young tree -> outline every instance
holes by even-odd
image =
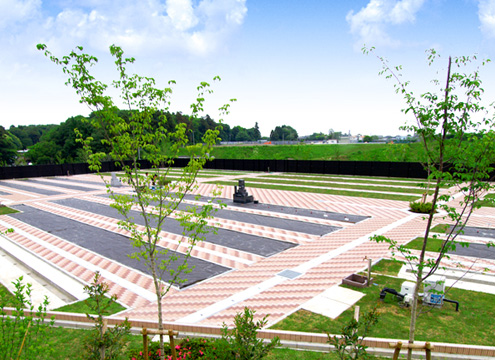
[[[156,295],[159,329],[163,331],[162,301],[173,285],[184,282],[183,275],[189,271],[187,263],[193,247],[210,229],[206,223],[216,209],[212,201],[199,208],[192,208],[188,211],[177,211],[187,193],[194,189],[197,173],[210,158],[211,149],[218,139],[219,129],[207,130],[200,143],[187,147],[190,153],[189,161],[178,181],[170,182],[167,177],[180,149],[189,144],[185,123],[178,123],[174,131],[167,131],[165,112],[170,104],[171,87],[157,88],[154,79],[137,75],[128,75],[127,67],[135,62],[135,58],[124,58],[122,49],[114,44],[110,48],[120,78],[112,83],[112,87],[119,92],[122,100],[128,111],[126,117],[122,115],[111,96],[106,93],[108,86],[93,77],[89,69],[98,61],[95,57],[85,54],[82,47],[59,59],[51,54],[42,43],[37,46],[68,75],[67,85],[72,86],[80,97],[80,102],[87,104],[94,114],[89,120],[93,126],[103,131],[105,135],[103,142],[110,148],[110,155],[123,170],[122,180],[132,187],[133,193],[115,193],[107,182],[108,191],[114,200],[113,205],[125,219],[119,225],[127,231],[136,250],[131,257],[144,261],[152,276]],[[165,220],[170,217],[177,220],[183,228],[184,237],[175,250],[188,248],[181,253],[160,247],[161,235]],[[101,161],[107,154],[93,151],[89,145],[92,138],[84,139],[80,138],[87,151],[91,170],[100,171]],[[196,101],[191,105],[193,117],[202,111],[206,94],[213,93],[206,81],[197,86],[198,94]],[[154,170],[151,175],[144,175],[140,168],[139,157],[150,162]],[[141,227],[134,220],[133,210],[137,210],[145,225]],[[228,114],[230,103],[220,107],[221,114]],[[157,188],[149,186],[154,179],[158,179]],[[163,355],[163,337],[160,335],[160,348]],[[170,80],[169,85],[176,83]]]
[[[85,358],[89,360],[123,359],[123,349],[125,345],[126,338],[130,333],[131,325],[127,318],[121,323],[107,329],[107,325],[104,317],[110,313],[110,308],[118,300],[115,294],[109,297],[108,294],[110,292],[108,284],[101,280],[101,274],[96,270],[92,283],[88,285],[84,286],[84,290],[89,296],[85,303],[90,311],[85,315],[94,322],[95,326],[87,335],[84,341]]]
[[[410,263],[415,265],[416,284],[411,311],[409,342],[414,343],[417,316],[420,312],[418,301],[420,288],[424,281],[439,269],[442,259],[448,256],[447,252],[455,250],[458,237],[462,232],[474,210],[480,207],[479,199],[494,186],[488,181],[495,157],[493,124],[495,119],[493,106],[487,108],[481,103],[483,90],[478,67],[466,73],[461,72],[474,64],[475,57],[448,58],[446,74],[444,85],[438,80],[433,81],[437,91],[426,92],[417,99],[408,87],[409,83],[401,80],[401,66],[391,68],[383,57],[379,57],[383,67],[380,73],[395,81],[396,92],[403,95],[407,107],[402,112],[412,114],[415,122],[401,128],[418,134],[426,156],[425,167],[429,175],[428,179],[433,185],[433,193],[431,197],[431,207],[427,216],[422,249],[417,257],[392,239],[381,236],[373,236],[374,241],[388,241],[392,250],[401,252]],[[436,258],[426,258],[426,248],[434,220],[437,215],[437,209],[443,209],[450,223],[443,246]],[[439,57],[435,50],[429,50],[428,60],[430,67]],[[457,191],[453,193],[441,194],[440,189],[446,186]],[[409,349],[408,360],[413,355]],[[373,50],[363,49],[366,54]]]

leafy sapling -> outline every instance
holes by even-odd
[[[198,173],[211,158],[211,150],[218,140],[219,129],[207,130],[200,143],[190,146],[185,124],[176,125],[175,130],[167,130],[167,119],[165,115],[169,108],[174,81],[170,81],[165,89],[157,87],[154,78],[127,73],[135,58],[126,58],[122,49],[114,44],[110,48],[110,53],[114,57],[118,78],[109,85],[102,83],[92,75],[91,69],[98,61],[95,57],[84,53],[82,47],[59,59],[48,51],[45,45],[39,43],[38,48],[53,62],[61,67],[68,78],[66,84],[72,87],[80,97],[80,102],[86,104],[93,112],[94,116],[89,119],[90,123],[104,134],[103,144],[110,149],[109,153],[93,152],[90,138],[79,138],[85,149],[90,167],[93,171],[101,171],[102,159],[110,156],[121,169],[123,182],[132,188],[132,192],[116,192],[107,181],[107,189],[114,202],[111,206],[118,210],[122,219],[119,224],[127,233],[136,251],[130,256],[143,262],[152,278],[156,297],[159,330],[163,330],[163,299],[172,287],[185,281],[184,277],[190,270],[188,263],[193,247],[201,241],[207,231],[212,231],[208,221],[221,205],[211,202],[191,212],[178,210],[187,195],[197,188],[196,178]],[[197,99],[191,106],[193,118],[203,111],[206,96],[212,93],[210,84],[202,81],[197,88]],[[189,150],[189,159],[178,180],[168,181],[168,176],[182,148]],[[183,229],[183,237],[178,241],[167,241],[165,231],[166,219],[173,219],[179,222]],[[150,189],[150,177],[142,175],[141,160],[150,164],[152,174],[163,181]],[[107,92],[111,88],[119,93],[125,112],[119,109],[113,99]],[[219,109],[221,115],[227,115],[230,109],[230,102]],[[163,336],[159,336],[163,355]],[[143,225],[138,224],[134,217],[139,217]],[[215,77],[213,81],[219,81],[220,77]],[[212,194],[217,197],[218,192]]]
[[[381,235],[371,237],[375,242],[388,242],[392,251],[403,254],[414,269],[416,283],[411,312],[409,342],[413,344],[417,317],[419,313],[418,302],[420,288],[424,281],[438,270],[448,251],[455,248],[458,237],[462,232],[474,210],[480,207],[480,199],[495,186],[489,180],[495,158],[495,137],[494,126],[495,114],[493,106],[484,106],[482,102],[483,90],[479,67],[470,68],[477,57],[461,57],[455,58],[449,57],[447,61],[446,76],[443,84],[438,80],[431,81],[436,89],[424,93],[418,97],[409,89],[409,82],[402,81],[400,66],[391,67],[386,59],[378,57],[383,66],[380,74],[394,81],[396,92],[403,96],[406,106],[402,111],[406,114],[412,115],[413,121],[405,125],[400,129],[412,131],[419,136],[425,155],[424,166],[428,174],[427,192],[433,186],[433,193],[430,197],[429,211],[424,218],[425,226],[422,248],[419,255],[406,251],[402,244]],[[443,244],[436,258],[427,258],[426,249],[431,230],[438,216],[448,220],[450,224],[449,230],[445,235]],[[427,51],[429,66],[436,64],[440,57],[434,49]],[[449,188],[450,192],[441,192],[441,188]],[[362,50],[368,54],[375,49],[366,49]],[[412,357],[412,352],[408,350],[408,359]],[[426,195],[421,202],[426,204]],[[482,61],[481,65],[485,65],[489,61]]]

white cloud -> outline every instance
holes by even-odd
[[[359,37],[356,45],[360,46],[364,43],[369,45],[392,46],[396,46],[400,43],[388,35],[388,27],[391,25],[398,25],[408,22],[410,23],[415,21],[417,12],[421,9],[426,0],[371,0],[366,6],[356,13],[350,11],[347,15],[346,19],[350,26],[351,33]]]
[[[168,0],[166,4],[166,8],[167,14],[172,24],[177,30],[184,31],[189,29],[197,25],[198,21],[193,8],[191,0]]]
[[[0,29],[4,28],[17,22],[20,22],[28,20],[35,16],[38,13],[41,6],[41,0],[2,0],[0,3]]]
[[[480,0],[478,6],[478,15],[481,25],[480,27],[483,34],[490,38],[495,37],[495,0]]]
[[[0,28],[14,21],[22,25],[15,29],[6,29],[4,34],[21,38],[30,38],[32,43],[45,42],[54,50],[71,48],[79,44],[102,51],[107,50],[109,45],[114,43],[134,52],[148,53],[183,52],[202,55],[214,52],[243,22],[247,12],[245,0],[148,0],[144,1],[126,0],[106,0],[81,2],[68,0],[62,3],[64,7],[55,10],[44,7],[41,0],[0,0]],[[33,21],[35,14],[37,18]]]
[[[426,0],[403,0],[396,3],[390,13],[390,19],[392,23],[396,24],[400,24],[406,22],[414,22],[416,13],[420,10]]]

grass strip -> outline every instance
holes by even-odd
[[[398,188],[382,186],[373,186],[355,185],[338,183],[324,182],[318,182],[296,181],[274,179],[274,180],[262,178],[246,178],[245,181],[248,182],[261,182],[277,184],[308,186],[314,186],[334,188],[335,187],[347,189],[352,189],[373,191],[394,192],[405,193],[418,194],[422,194],[425,192],[421,189],[410,189]]]
[[[435,252],[439,252],[444,242],[444,240],[443,239],[433,238],[428,238],[427,244],[426,247],[426,251]],[[418,237],[405,244],[406,249],[417,250],[421,250],[423,245],[423,240],[425,240],[421,237]]]
[[[444,239],[436,238],[428,238],[427,246],[426,247],[426,251],[435,252],[439,252],[445,241]],[[413,250],[421,250],[423,245],[423,237],[419,237],[412,240],[404,246],[407,248]],[[456,246],[466,247],[470,246],[468,242],[458,241],[454,241],[456,242],[450,244],[448,251],[450,253],[455,252]]]
[[[20,212],[19,211],[6,206],[0,206],[0,215],[4,215],[14,213]]]
[[[448,224],[439,224],[435,226],[430,230],[433,232],[442,233],[446,233],[447,231],[450,227]]]
[[[481,207],[495,207],[495,194],[489,194],[485,195],[483,200],[479,200],[478,203]]]
[[[400,261],[391,259],[383,259],[374,265],[373,265],[371,270],[373,273],[377,273],[385,275],[396,276],[397,276],[404,263]]]
[[[63,306],[54,310],[56,311],[72,313],[83,313],[81,314],[91,313],[91,309],[86,302],[87,300],[90,304],[94,301],[89,298],[88,299],[79,301],[74,303]],[[127,309],[118,303],[113,302],[108,309],[108,311],[102,315],[111,315]],[[109,300],[107,297],[107,303]]]
[[[414,186],[420,188],[421,182],[411,181],[408,182],[404,181],[398,181],[394,182],[385,180],[371,181],[369,179],[355,178],[342,178],[330,176],[321,177],[307,176],[296,176],[274,175],[265,175],[257,178],[274,178],[288,180],[305,180],[324,181],[348,183],[365,184],[391,185],[396,186],[403,186],[412,187]]]
[[[292,191],[303,192],[337,195],[356,197],[390,200],[407,201],[414,201],[419,199],[419,196],[407,195],[401,195],[378,193],[356,191],[336,190],[332,189],[312,188],[300,187],[285,185],[280,185],[260,184],[254,183],[249,185],[250,188],[255,188],[268,189]],[[205,183],[229,186],[237,185],[239,183],[232,181],[210,181]]]
[[[445,303],[442,308],[433,308],[423,307],[423,311],[417,320],[416,331],[416,341],[425,341],[492,346],[495,342],[495,323],[491,314],[495,314],[495,295],[452,288],[447,292],[446,298],[458,301],[461,305],[459,312],[455,312],[454,304]],[[408,339],[410,315],[410,308],[400,306],[395,296],[387,294],[383,301],[379,301],[379,293],[385,287],[392,288],[399,291],[404,280],[379,275],[374,277],[373,285],[367,288],[353,290],[362,292],[366,295],[358,301],[356,305],[360,306],[361,313],[367,312],[377,305],[380,315],[379,323],[370,332],[369,337],[399,339]],[[336,320],[304,310],[299,310],[270,328],[272,329],[310,332],[328,332],[334,334],[339,334],[343,326],[348,323],[354,314],[354,308],[344,311]]]
[[[339,178],[349,178],[377,180],[386,180],[393,181],[391,180],[408,182],[412,181],[417,182],[422,182],[426,181],[426,179],[416,178],[406,178],[392,177],[372,176],[350,175],[325,174],[313,173],[292,173],[288,172],[283,174],[292,175],[302,175],[300,176],[308,175],[316,177],[327,177],[329,176]]]
[[[275,349],[266,356],[265,360],[278,360],[282,359],[287,360],[337,360],[341,358],[334,352],[330,352],[326,353],[301,350],[287,349],[281,348],[279,349]],[[367,359],[372,360],[377,359],[389,359],[391,358],[377,357],[372,355],[368,355]]]
[[[1,284],[0,285],[0,299],[1,299],[5,302],[5,306],[9,307],[14,306],[15,298],[15,296],[11,293],[9,291],[6,287]]]

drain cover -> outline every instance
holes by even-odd
[[[302,275],[302,273],[291,270],[286,269],[276,275],[281,276],[290,279],[294,279]]]

